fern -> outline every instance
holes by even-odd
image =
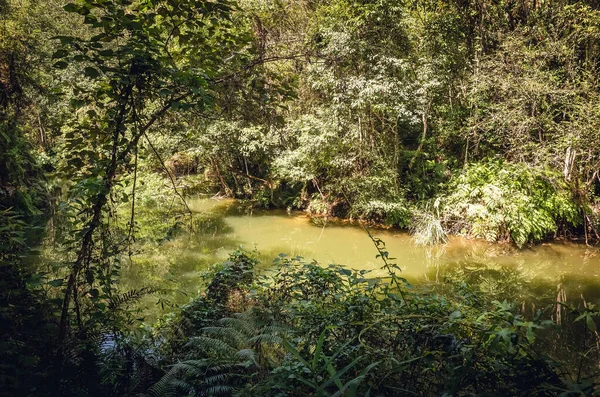
[[[235,349],[225,341],[216,338],[212,338],[200,336],[198,337],[191,338],[187,346],[194,349],[195,351],[209,354],[213,353],[229,355],[237,353]]]
[[[112,310],[134,301],[141,299],[142,297],[146,295],[155,293],[157,291],[155,289],[147,287],[142,287],[144,288],[131,290],[125,293],[115,296],[111,298],[109,304],[109,308]]]
[[[187,383],[177,378],[176,373],[177,373],[176,369],[172,369],[148,390],[148,395],[152,397],[175,397],[186,394],[188,395],[193,394],[193,388]]]
[[[212,325],[202,328],[199,335],[190,338],[184,348],[186,357],[191,359],[174,364],[170,371],[152,388],[153,392],[162,391],[172,393],[179,391],[185,392],[181,385],[190,385],[200,395],[230,395],[248,379],[259,377],[261,373],[268,372],[268,366],[275,358],[283,355],[282,340],[284,329],[280,327],[268,324],[264,325],[262,320],[252,311],[245,313],[237,313],[231,316],[219,320]],[[174,380],[181,382],[178,389],[174,387]]]
[[[519,247],[528,242],[537,242],[556,232],[561,224],[576,226],[581,223],[581,212],[571,192],[559,173],[537,168],[532,168],[524,164],[492,161],[485,163],[472,164],[450,182],[450,193],[443,200],[444,205],[441,214],[444,223],[450,232],[468,235],[494,241],[510,239]]]
[[[206,394],[212,396],[227,395],[231,395],[232,391],[234,390],[232,386],[226,385],[215,385],[217,386],[212,386],[207,389]]]
[[[242,343],[246,337],[243,333],[238,330],[234,328],[226,327],[206,327],[202,329],[204,333],[209,335],[213,335],[218,338],[222,340],[230,342],[235,344]]]

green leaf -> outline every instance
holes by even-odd
[[[89,77],[92,78],[96,78],[100,76],[100,72],[96,69],[91,67],[85,67],[84,70],[84,74]]]
[[[106,50],[99,51],[98,54],[105,57],[110,57],[114,56],[114,51],[110,49],[104,49]]]
[[[75,108],[80,108],[85,105],[85,101],[74,98],[72,98],[70,102],[71,106]]]
[[[324,342],[326,332],[329,328],[325,328],[320,335],[317,344],[314,354],[312,362],[312,369],[315,370],[317,366],[319,358],[320,358]]]
[[[352,272],[352,271],[348,269],[343,268],[338,270],[339,273],[345,276],[351,276]]]
[[[597,331],[596,330],[596,325],[594,320],[591,315],[587,315],[586,318],[586,325],[589,330],[593,332]]]
[[[91,42],[96,42],[101,41],[107,37],[107,34],[105,33],[100,33],[100,34],[92,36],[90,39]],[[102,48],[101,46],[100,48]]]
[[[55,63],[54,63],[53,67],[59,69],[66,69],[68,67],[68,63],[64,61],[59,61]]]
[[[60,50],[55,51],[53,55],[52,56],[53,59],[63,58],[67,56],[69,51],[62,49]]]
[[[53,287],[59,287],[63,285],[64,279],[57,279],[47,282],[47,284]]]
[[[341,376],[342,376],[348,371],[354,367],[363,356],[359,356],[340,371],[336,372],[331,364],[327,367],[328,372],[332,377],[326,382],[320,386],[320,390],[323,390],[328,387],[331,383],[335,383],[338,389],[342,390],[343,386],[340,380]]]
[[[368,372],[380,363],[376,362],[371,364],[367,367],[355,378],[346,383],[339,391],[335,393],[332,397],[351,396],[356,396],[356,391],[359,384],[363,381]]]
[[[326,368],[328,373],[331,377],[329,381],[324,385],[320,385],[319,391],[321,391],[331,383],[331,382],[335,382],[336,386],[341,390],[343,387],[340,378],[342,376],[343,372],[337,373],[332,364],[328,364]],[[358,359],[353,362],[349,365],[354,365],[355,363]]]
[[[67,12],[74,12],[78,13],[79,11],[79,7],[74,3],[68,3],[62,8]]]
[[[33,274],[28,277],[26,281],[27,285],[31,286],[32,287],[37,287],[43,284],[42,280],[43,276],[43,274],[37,273],[38,274]]]
[[[96,23],[97,22],[97,18],[93,15],[86,15],[84,19],[84,24],[90,24],[92,25]]]
[[[307,361],[305,360],[291,343],[284,338],[282,341],[284,346],[286,350],[290,353],[307,367],[310,367]]]
[[[53,40],[60,40],[61,44],[63,45],[72,43],[75,39],[75,38],[71,36],[67,36],[60,35],[52,37]]]

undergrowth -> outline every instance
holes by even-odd
[[[350,270],[338,265],[323,266],[297,257],[280,256],[276,261],[278,271],[267,278],[258,275],[252,270],[257,263],[248,253],[236,252],[216,273],[207,291],[161,325],[156,332],[166,343],[160,348],[165,374],[148,390],[150,396],[211,396],[224,395],[247,396],[375,396],[558,395],[562,389],[581,393],[594,393],[594,382],[570,384],[536,346],[536,331],[552,325],[536,316],[527,319],[515,305],[460,282],[449,281],[443,291],[412,287],[396,274],[397,268],[381,241],[378,247],[390,273],[387,278],[371,278],[366,270]]]
[[[473,164],[460,173],[450,182],[447,196],[442,197],[442,207],[441,216],[448,232],[482,238],[490,241],[511,240],[519,247],[528,242],[538,242],[549,236],[553,236],[561,226],[568,227],[578,226],[582,221],[580,208],[575,201],[570,190],[560,174],[554,171],[535,168],[526,164],[493,161]]]

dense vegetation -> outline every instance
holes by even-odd
[[[335,395],[576,395],[598,393],[596,368],[585,353],[576,363],[561,363],[535,338],[538,327],[551,332],[543,313],[527,313],[509,302],[513,295],[497,296],[459,275],[445,284],[412,288],[400,274],[381,241],[373,238],[389,278],[282,257],[276,274],[263,279],[253,270],[258,260],[239,251],[212,273],[205,294],[153,326],[140,324],[133,302],[154,289],[122,290],[118,284],[122,261],[136,254],[144,240],[159,241],[181,232],[201,234],[207,220],[192,217],[184,196],[201,191],[244,200],[254,206],[305,210],[314,216],[349,218],[411,230],[419,244],[435,244],[454,234],[514,243],[518,247],[558,237],[598,241],[600,180],[600,5],[597,1],[385,0],[238,0],[0,0],[0,395]],[[588,347],[598,340],[596,308],[568,308]],[[34,247],[53,247],[52,272],[38,272]]]

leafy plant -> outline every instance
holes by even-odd
[[[432,245],[447,242],[447,233],[442,224],[439,207],[440,203],[439,199],[437,199],[432,206],[428,203],[422,211],[416,211],[413,217],[413,222],[411,226],[413,237],[417,245]]]
[[[510,240],[521,246],[530,241],[539,241],[556,232],[562,226],[578,226],[581,222],[581,210],[572,198],[570,191],[560,175],[552,171],[531,168],[522,163],[489,162],[474,164],[468,167],[450,183],[450,193],[441,199],[442,215],[448,231],[487,239],[491,241]]]
[[[231,315],[226,311],[206,311],[219,306],[203,306],[211,300],[210,294],[185,309],[180,321],[195,317],[203,321],[188,324],[169,356],[178,358],[162,379],[150,391],[156,395],[185,395],[192,392],[201,395],[313,395],[330,396],[355,395],[402,395],[414,393],[427,395],[492,393],[503,394],[528,393],[546,393],[554,387],[567,387],[534,348],[536,331],[549,324],[538,317],[526,318],[508,301],[499,301],[465,285],[454,284],[439,295],[423,288],[414,289],[395,274],[397,270],[383,244],[374,238],[390,273],[390,281],[368,278],[367,273],[349,270],[339,266],[324,267],[281,255],[278,261],[281,270],[270,277],[257,280],[252,289],[245,289],[250,305],[245,312]],[[218,279],[227,275],[230,264],[216,274]]]

